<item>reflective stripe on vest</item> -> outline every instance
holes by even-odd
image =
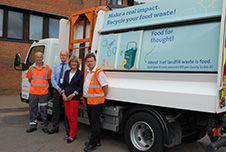
[[[87,97],[100,97],[104,96],[104,92],[103,94],[88,94]]]
[[[49,84],[45,85],[37,84],[29,84],[32,86],[41,87],[45,87],[49,86]]]
[[[47,80],[48,71],[49,67],[47,64],[46,67],[47,65],[45,73],[45,77],[34,77],[33,72],[33,66],[31,66],[31,73],[32,79],[42,79]],[[46,84],[31,84],[33,83],[29,84],[32,86],[39,87],[47,87],[50,85],[48,84],[44,85]]]

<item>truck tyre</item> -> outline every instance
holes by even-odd
[[[150,114],[144,112],[140,112],[131,116],[126,123],[125,128],[124,137],[125,135],[125,141],[128,148],[131,152],[163,152],[165,148],[164,145],[164,137],[162,129],[160,124],[155,117],[154,117]]]

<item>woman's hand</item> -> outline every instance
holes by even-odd
[[[62,93],[62,97],[64,101],[69,101],[65,94],[66,93]]]
[[[73,93],[67,97],[68,101],[69,101],[76,95]]]

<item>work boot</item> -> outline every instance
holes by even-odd
[[[42,131],[45,133],[49,133],[48,129],[46,128],[42,128]]]
[[[90,152],[96,149],[96,146],[92,145],[88,145],[88,146],[84,148],[84,152]]]
[[[101,143],[99,141],[96,145],[96,147],[100,147],[101,145]],[[85,145],[86,147],[90,145],[90,142],[85,142]]]
[[[33,127],[31,127],[25,131],[28,133],[30,133],[37,130],[37,128]]]

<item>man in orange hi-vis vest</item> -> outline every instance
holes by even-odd
[[[90,140],[84,144],[86,147],[84,149],[85,152],[89,152],[94,150],[101,145],[100,142],[100,132],[101,128],[100,117],[102,106],[102,105],[105,101],[105,97],[107,93],[108,89],[108,84],[105,72],[96,65],[96,59],[95,54],[91,53],[86,55],[85,60],[88,67],[88,68],[85,73],[84,83],[83,88],[83,96],[84,96],[83,100],[87,105],[87,111],[89,120],[91,127],[91,132],[92,132]]]
[[[44,60],[43,54],[40,52],[36,52],[35,55],[35,63],[29,67],[26,77],[28,78],[30,83],[29,100],[30,121],[30,128],[25,131],[29,133],[37,130],[37,119],[38,105],[40,106],[40,110],[42,123],[41,122],[42,128],[43,133],[48,133],[48,127],[47,112],[48,92],[49,84],[51,77],[52,70],[49,66],[43,63],[43,58]]]

